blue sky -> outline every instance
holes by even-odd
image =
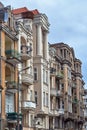
[[[48,17],[50,24],[50,29],[49,38],[48,38],[50,43],[64,42],[65,43],[69,45],[74,48],[76,58],[79,58],[82,62],[82,68],[83,78],[86,84],[87,84],[87,48],[87,0],[24,0],[18,0],[20,1],[14,0],[1,0],[1,1],[5,6],[10,5],[12,6],[12,8],[26,7],[31,10],[34,9],[38,9],[41,13],[45,13]]]

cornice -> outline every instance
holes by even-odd
[[[9,27],[3,24],[0,24],[0,30],[4,31],[8,36],[9,37],[14,40],[17,41],[18,41],[17,37],[16,36],[16,32],[11,30]]]
[[[38,14],[34,16],[33,24],[41,24],[41,25],[44,31],[45,30],[49,32],[49,27],[50,25],[48,21],[48,17],[44,14]]]

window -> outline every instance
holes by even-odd
[[[45,70],[43,68],[43,82],[45,82]]]
[[[66,49],[64,49],[64,58],[66,58]]]
[[[34,79],[36,82],[37,78],[37,68],[34,68]]]
[[[72,105],[69,101],[68,106],[68,111],[71,112],[72,112]]]
[[[43,104],[45,107],[45,92],[43,92]]]
[[[5,101],[6,99],[5,109],[6,113],[10,112],[14,112],[14,95],[12,94],[7,94],[6,97]]]
[[[48,83],[48,72],[46,70],[46,83]]]
[[[68,70],[68,78],[71,79],[71,71],[69,67]]]
[[[48,106],[48,93],[46,93],[46,106]]]
[[[33,127],[33,115],[30,115],[30,126]]]
[[[4,21],[7,22],[8,20],[8,24],[10,28],[10,18],[8,18],[8,12],[6,12],[8,11],[4,12]]]
[[[12,19],[8,18],[8,25],[10,28],[11,24],[11,20]],[[5,19],[6,19],[6,18],[5,17]]]
[[[61,87],[61,91],[64,92],[64,84],[62,82]]]
[[[60,53],[62,58],[63,56],[63,52],[61,48]]]
[[[64,101],[62,101],[62,109],[64,109]]]
[[[35,102],[37,106],[37,91],[35,91]]]
[[[72,92],[71,94],[71,88],[69,84],[68,85],[68,93],[71,97]]]
[[[32,90],[30,90],[30,101],[32,101]]]
[[[43,71],[43,81],[44,83],[48,83],[48,70],[47,72],[44,68]]]

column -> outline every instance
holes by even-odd
[[[40,56],[42,56],[42,33],[41,26],[42,25],[38,24],[36,30],[36,54]]]
[[[49,57],[48,56],[49,51],[48,53],[49,49],[48,51],[48,32],[46,30],[44,33],[44,43],[43,47],[44,47],[43,51],[44,55],[44,58],[48,60]]]

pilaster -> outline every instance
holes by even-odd
[[[37,24],[36,33],[36,44],[37,44],[36,49],[37,51],[36,50],[37,55],[42,56],[42,34],[41,25],[39,24]]]

